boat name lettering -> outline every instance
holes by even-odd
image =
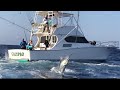
[[[12,52],[12,54],[11,52],[12,56],[24,56],[24,53],[22,52]]]

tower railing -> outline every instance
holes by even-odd
[[[119,41],[112,41],[104,42],[96,41],[96,46],[100,46],[104,47],[102,46],[107,47],[119,47]]]

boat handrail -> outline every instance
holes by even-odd
[[[96,41],[96,46],[100,46],[109,47],[119,47],[119,41],[112,41],[104,42]]]

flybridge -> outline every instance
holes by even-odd
[[[48,14],[54,14],[55,17],[69,17],[74,14],[69,13],[66,13],[62,11],[36,11],[36,15],[37,14],[41,16],[44,16]]]

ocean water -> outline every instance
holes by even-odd
[[[40,60],[39,61],[29,62],[20,62],[12,60],[9,60],[5,59],[4,51],[9,48],[1,47],[0,50],[0,78],[3,79],[50,79],[48,78],[55,79],[74,79],[72,78],[80,79],[84,78],[85,79],[94,79],[92,78],[98,79],[102,79],[113,78],[120,79],[120,51],[119,49],[114,52],[114,53],[109,56],[108,60],[105,61],[107,62],[91,62],[87,63],[76,61],[78,62],[73,61],[69,61],[69,62],[63,74],[63,75],[53,72],[51,72],[51,68],[56,67],[58,66],[59,62],[59,61]]]

